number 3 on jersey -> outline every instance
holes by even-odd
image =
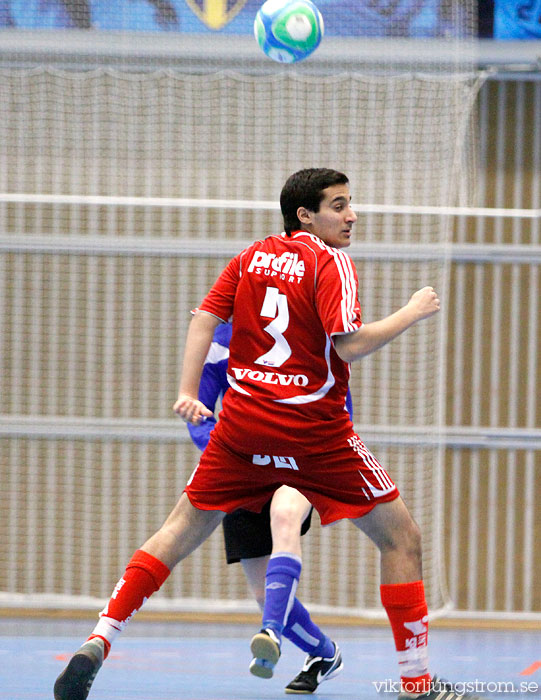
[[[278,288],[267,287],[265,298],[261,309],[260,316],[274,319],[264,329],[276,342],[270,350],[255,360],[255,363],[275,367],[280,367],[291,356],[292,352],[290,347],[283,334],[286,330],[289,324],[289,313],[287,299],[286,295],[279,292]]]

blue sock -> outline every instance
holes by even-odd
[[[326,658],[331,658],[334,653],[334,645],[331,639],[325,635],[315,623],[311,619],[309,613],[299,600],[296,597],[294,603],[288,618],[287,623],[283,630],[283,635],[298,647],[312,656],[320,656]]]
[[[285,552],[281,552],[271,556],[267,569],[265,589],[265,601],[263,613],[263,628],[271,628],[276,634],[280,638],[287,622],[290,611],[293,606],[296,591],[302,567],[301,560],[298,556]]]

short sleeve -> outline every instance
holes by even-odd
[[[205,298],[197,309],[210,313],[225,322],[229,320],[233,313],[233,308],[237,287],[240,277],[240,259],[242,254],[240,254],[232,259],[227,266],[222,272]]]
[[[332,250],[325,258],[321,258],[316,283],[316,303],[320,319],[327,335],[352,333],[362,326],[360,303],[358,299],[358,281],[356,269],[348,255],[337,250]]]

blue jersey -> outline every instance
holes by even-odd
[[[229,348],[232,332],[232,323],[220,324],[216,329],[205,363],[200,383],[198,398],[208,409],[214,413],[218,399],[221,399],[229,387],[227,379],[227,365],[229,357]],[[210,433],[216,425],[216,417],[212,415],[198,425],[187,424],[190,435],[194,443],[200,450],[204,450],[210,438]]]
[[[190,435],[195,445],[203,451],[207,445],[210,438],[210,434],[216,424],[217,420],[214,414],[218,400],[222,398],[229,387],[227,376],[227,367],[229,356],[229,348],[232,332],[232,323],[220,324],[216,329],[204,366],[200,383],[198,398],[214,415],[197,425],[187,424]],[[353,421],[353,412],[351,394],[348,389],[346,400],[346,408]]]

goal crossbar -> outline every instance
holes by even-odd
[[[197,208],[237,210],[279,211],[279,202],[271,201],[220,199],[205,199],[158,197],[89,195],[23,193],[0,193],[0,203],[107,206],[127,206],[175,208]],[[359,214],[383,214],[441,216],[459,216],[489,218],[526,218],[530,219],[541,218],[541,209],[527,208],[464,207],[458,206],[434,206],[391,204],[352,203],[352,208]]]

